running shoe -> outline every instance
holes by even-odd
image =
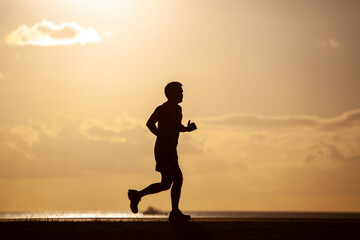
[[[138,213],[138,205],[141,199],[140,195],[139,197],[139,192],[136,190],[131,189],[129,190],[128,191],[128,197],[130,201],[130,207],[132,212],[134,213]]]
[[[183,214],[180,210],[173,210],[172,212],[171,210],[169,217],[169,221],[174,222],[185,222],[189,221],[191,217],[189,216],[191,215],[187,215]]]

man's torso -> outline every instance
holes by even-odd
[[[156,152],[172,152],[176,153],[176,149],[178,142],[179,135],[182,117],[181,108],[179,105],[172,105],[167,102],[157,108],[158,114],[159,114],[158,119],[158,135],[156,140],[155,149]]]

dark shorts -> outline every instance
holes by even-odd
[[[176,153],[166,152],[155,152],[155,156],[156,164],[155,170],[162,173],[169,173],[169,174],[181,172],[179,166],[178,161],[178,157]]]

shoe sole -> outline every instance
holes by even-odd
[[[184,219],[186,218],[182,219],[169,219],[171,218],[167,219],[171,222],[186,222],[190,221],[191,217],[188,218]]]
[[[178,223],[183,222],[189,222],[190,220],[191,219],[181,220],[170,220],[169,218],[169,222],[174,222]]]

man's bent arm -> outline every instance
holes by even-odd
[[[146,125],[152,133],[157,136],[158,136],[158,129],[155,124],[156,123],[150,123],[148,121]]]
[[[150,117],[146,124],[146,125],[149,129],[154,135],[158,136],[158,131],[159,131],[156,125],[157,119],[157,111],[155,110],[153,114]]]
[[[179,129],[180,127],[179,131],[182,132],[188,132],[188,128],[181,124],[180,125]]]
[[[196,123],[194,123],[189,120],[188,122],[188,126],[186,128],[184,125],[180,124],[179,129],[180,132],[190,132],[196,130],[197,128],[195,124]]]

